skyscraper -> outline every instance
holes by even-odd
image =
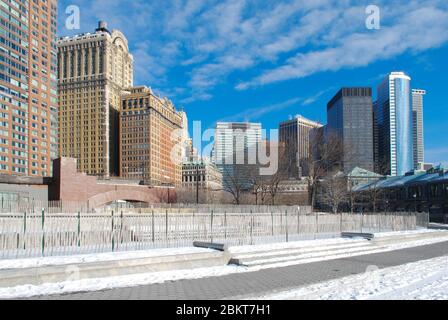
[[[394,176],[399,176],[413,170],[414,166],[413,145],[413,120],[412,113],[410,84],[411,78],[403,72],[391,72],[382,82],[378,87],[377,93],[378,97],[374,107],[375,135],[375,146],[377,149],[375,152],[375,165],[377,173]]]
[[[52,160],[58,156],[58,126],[57,75],[57,52],[55,42],[55,37],[57,30],[57,0],[35,2],[22,0],[20,1],[1,1],[0,12],[0,40],[1,44],[0,61],[0,174],[5,174],[39,176],[50,176],[52,172]]]
[[[414,169],[417,169],[423,165],[424,161],[424,136],[423,113],[424,99],[424,95],[426,95],[426,91],[419,89],[412,89],[412,99],[413,121],[413,135],[414,157]]]
[[[310,131],[313,129],[323,127],[320,123],[308,119],[298,114],[295,118],[287,121],[281,122],[279,126],[279,142],[284,143],[287,151],[286,156],[291,158],[291,161],[283,162],[288,164],[289,168],[288,171],[292,178],[297,178],[308,175],[308,171],[305,160],[310,156]]]
[[[345,173],[351,172],[356,166],[370,171],[374,171],[373,142],[373,119],[372,88],[342,88],[331,100],[327,106],[327,129],[329,134],[333,134],[340,139],[343,147],[343,151],[341,154],[342,158],[343,169]]]
[[[242,181],[248,182],[249,176],[255,173],[251,170],[256,168],[258,163],[258,150],[261,144],[262,138],[262,127],[260,123],[247,123],[225,122],[218,122],[215,131],[215,139],[213,153],[213,160],[223,175],[223,185],[226,186],[235,175]]]
[[[182,113],[176,110],[170,100],[156,96],[149,87],[135,87],[124,91],[122,97],[122,105],[120,115],[120,176],[125,178],[142,180],[151,185],[156,186],[167,184],[180,185],[182,180],[182,147],[181,143],[182,121]]]
[[[73,157],[78,159],[78,169],[92,175],[107,176],[118,174],[118,124],[122,90],[133,86],[133,58],[129,51],[127,40],[121,32],[116,30],[108,31],[106,22],[100,22],[98,27],[94,33],[79,34],[73,37],[61,38],[58,42],[60,121],[60,155],[67,157]]]

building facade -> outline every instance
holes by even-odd
[[[330,134],[334,134],[341,139],[343,150],[341,154],[344,173],[348,173],[357,167],[370,171],[374,171],[373,140],[373,115],[372,88],[354,87],[356,88],[342,88],[330,101],[327,106],[327,124]]]
[[[424,131],[423,118],[424,97],[426,94],[426,90],[416,89],[412,89],[412,100],[413,122],[413,133],[414,169],[416,170],[422,166],[425,162],[424,155]]]
[[[120,138],[120,177],[128,179],[139,179],[152,186],[171,185],[180,186],[182,179],[182,124],[183,120],[182,113],[177,111],[170,100],[156,96],[149,87],[134,87],[123,92],[119,126]]]
[[[284,144],[287,151],[286,156],[292,160],[285,163],[289,166],[288,170],[290,173],[290,178],[299,178],[304,176],[308,176],[309,173],[307,168],[306,161],[310,156],[310,130],[322,127],[323,126],[319,123],[308,119],[298,114],[294,119],[286,121],[280,123],[279,128],[279,141]]]
[[[374,108],[375,142],[376,151],[375,152],[375,171],[383,175],[400,176],[414,169],[413,134],[413,122],[410,85],[411,78],[403,72],[391,72],[382,82],[378,87],[377,93],[378,95]]]
[[[183,163],[182,168],[182,187],[186,189],[194,191],[196,188],[208,190],[213,191],[218,191],[222,190],[222,174],[216,165],[208,161],[189,161]]]
[[[262,128],[261,123],[227,122],[218,122],[215,131],[215,139],[212,157],[213,161],[223,174],[223,186],[231,184],[236,177],[240,184],[249,183],[250,176],[254,174],[258,163],[258,153],[262,140]]]
[[[52,175],[52,160],[58,156],[58,127],[57,66],[57,53],[55,39],[57,28],[57,0],[39,1],[30,1],[26,0],[14,1],[10,0],[0,2],[0,112],[0,174],[44,177]]]
[[[88,33],[59,39],[58,44],[59,77],[58,81],[60,108],[59,116],[60,120],[60,156],[78,158],[78,169],[88,174],[107,177],[118,174],[118,123],[122,89],[133,86],[133,58],[129,51],[127,40],[121,32],[116,30],[108,31],[106,23],[100,22],[98,27],[94,33]]]

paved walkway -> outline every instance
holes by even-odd
[[[152,284],[136,287],[111,289],[103,291],[39,297],[39,299],[54,299],[103,300],[112,299],[155,300],[159,299],[168,300],[199,300],[236,299],[256,295],[260,295],[274,291],[281,291],[315,283],[326,281],[350,275],[363,273],[368,266],[374,265],[380,268],[384,268],[437,257],[448,255],[448,242],[434,244],[393,251],[312,263],[278,268],[245,273],[233,274],[223,276]]]

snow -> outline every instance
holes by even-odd
[[[410,247],[426,245],[444,241],[448,241],[448,231],[446,236],[440,236],[433,238],[378,245],[365,240],[355,239],[334,239],[303,241],[252,246],[231,247],[229,251],[235,256],[241,255],[256,256],[256,252],[273,250],[278,251],[291,249],[296,251],[286,262],[279,258],[268,259],[264,265],[256,265],[249,267],[227,266],[157,272],[90,279],[85,279],[38,285],[26,285],[9,288],[0,288],[0,299],[14,298],[66,293],[104,290],[114,288],[131,287],[179,280],[221,276],[236,273],[257,271],[262,269],[283,267],[292,265],[343,258],[381,252],[397,250]],[[197,248],[182,248],[178,249],[157,249],[146,251],[92,254],[75,256],[26,259],[0,261],[0,269],[20,268],[72,264],[100,261],[121,260],[166,255],[195,253],[200,252],[208,252],[212,250]],[[434,280],[440,282],[437,287],[435,283],[428,284],[441,290],[446,287],[443,282],[445,278],[441,276]],[[413,232],[405,232],[385,233],[389,236],[394,235],[401,236],[405,234],[419,234],[423,231],[415,231]],[[421,267],[421,273],[427,275],[434,274],[432,267],[427,270]],[[446,268],[448,262],[446,256],[443,261]],[[412,281],[419,277],[410,277]],[[401,276],[400,271],[395,274]],[[319,249],[318,253],[312,252]],[[353,250],[348,249],[353,246]]]
[[[92,262],[124,260],[145,258],[175,255],[182,254],[188,254],[212,252],[215,252],[210,249],[191,247],[186,247],[184,248],[175,248],[155,249],[142,251],[115,252],[88,254],[68,256],[46,257],[8,260],[0,260],[0,270],[8,269],[27,268],[73,264],[86,263]]]
[[[271,300],[348,300],[448,300],[448,256],[420,261],[398,266],[381,269],[371,266],[365,273],[351,276],[276,293],[268,294],[252,298],[252,299]]]
[[[50,283],[39,285],[24,285],[11,288],[0,288],[0,299],[8,299],[23,298],[43,295],[62,294],[77,292],[97,291],[117,288],[132,287],[165,282],[188,279],[196,279],[206,277],[213,277],[225,275],[233,273],[246,272],[245,268],[233,266],[223,266],[221,267],[200,268],[189,270],[181,270],[158,272],[109,277],[105,278],[86,279],[74,281],[68,281],[57,283]]]

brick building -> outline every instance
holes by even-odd
[[[182,179],[182,124],[183,118],[181,112],[177,111],[171,101],[166,98],[161,98],[155,95],[149,87],[134,87],[123,92],[119,126],[120,130],[120,177],[130,179],[138,179],[143,180],[145,184],[154,186],[167,185],[180,186]]]

